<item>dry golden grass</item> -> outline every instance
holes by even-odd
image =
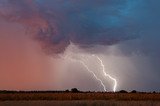
[[[111,100],[107,101],[97,100],[93,101],[95,100],[89,101],[83,100],[79,101],[73,100],[75,101],[2,101],[0,102],[0,106],[160,106],[160,101],[113,101]]]
[[[70,93],[72,92],[66,93],[40,93],[36,92],[38,93],[0,93],[0,101],[13,100],[62,100],[60,101],[69,100],[108,100],[125,101],[144,101],[148,100],[155,101],[160,101],[160,94],[158,93]]]

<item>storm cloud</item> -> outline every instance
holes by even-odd
[[[22,1],[16,0],[0,0],[0,16],[10,21],[19,23],[25,26],[28,33],[35,39],[39,41],[42,47],[46,52],[51,53],[62,53],[71,42],[77,45],[82,48],[90,48],[96,45],[111,45],[116,44],[120,42],[137,38],[140,34],[140,29],[141,23],[140,25],[136,17],[134,16],[136,13],[135,9],[142,3],[138,0],[133,1],[129,0],[84,0],[86,1],[78,0],[44,0],[20,0]]]
[[[97,61],[90,57],[92,53],[102,58],[103,61],[106,68],[106,72],[117,78],[118,84],[117,90],[125,89],[130,90],[136,89],[142,91],[159,91],[160,85],[159,86],[160,64],[160,48],[159,44],[160,40],[160,20],[159,22],[160,16],[160,1],[158,0],[0,0],[0,48],[1,50],[0,55],[1,61],[0,67],[2,79],[0,82],[3,88],[13,88],[10,85],[14,84],[15,89],[27,89],[28,87],[34,89],[41,89],[44,87],[51,89],[67,89],[74,86],[83,90],[102,90],[98,83],[89,72],[88,74],[85,68],[79,63],[74,63],[67,59],[59,58],[59,56],[70,55],[78,60],[82,58],[78,55],[85,55],[87,60],[86,64],[88,64],[90,69],[96,73],[101,74],[99,65],[97,65]],[[113,84],[106,82],[105,81],[107,89]],[[22,83],[25,83],[21,88],[17,85]],[[43,85],[38,88],[36,84]],[[27,80],[29,75],[31,81]],[[17,71],[17,76],[12,76],[16,73]],[[46,54],[57,55],[52,56]],[[36,77],[38,73],[39,77]],[[34,82],[31,85],[30,82]],[[103,75],[99,76],[102,78]],[[9,82],[5,84],[8,80]]]

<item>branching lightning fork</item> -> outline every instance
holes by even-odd
[[[103,87],[104,91],[106,91],[106,88],[102,81],[95,75],[95,73],[90,70],[86,64],[82,61],[79,62],[82,63],[85,68],[91,73],[93,74],[96,79],[96,80],[100,81],[100,82]]]
[[[102,60],[100,59],[101,58],[95,55],[91,55],[95,57],[99,60],[99,61],[102,68],[102,69],[104,76],[108,77],[112,80],[114,81],[113,91],[115,92],[117,87],[117,80],[110,75],[105,72],[105,67]]]
[[[106,91],[106,87],[102,81],[103,80],[99,79],[93,71],[91,71],[87,65],[87,63],[86,65],[84,59],[86,58],[81,56],[83,58],[81,60],[72,58],[72,56],[66,55],[63,57],[61,58],[68,59],[73,62],[78,62],[82,64],[87,70],[88,72],[92,73],[95,79],[100,82],[100,83],[103,87],[104,91]],[[95,55],[91,55],[97,58],[102,68],[102,73],[103,71],[104,76],[109,78],[113,81],[114,81],[113,91],[115,92],[117,87],[117,80],[110,75],[105,72],[105,67],[102,60],[100,59],[101,58]]]
[[[82,64],[87,70],[88,72],[92,73],[96,80],[100,82],[100,83],[103,87],[104,91],[108,91],[106,89],[106,87],[102,81],[102,80],[99,79],[94,72],[90,70],[88,66],[86,65],[84,61],[75,59],[72,58],[67,55],[63,58],[67,59],[66,58],[74,62],[78,62]]]

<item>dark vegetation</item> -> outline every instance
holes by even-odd
[[[126,101],[144,101],[148,100],[155,101],[160,101],[160,93],[152,92],[139,92],[135,90],[128,92],[124,90],[122,90],[118,92],[114,93],[115,92],[90,92],[92,91],[84,92],[80,91],[76,88],[72,88],[71,90],[59,91],[0,91],[0,101],[15,100],[19,101],[20,100],[109,100]]]
[[[128,93],[128,92],[124,90],[120,90],[122,91],[119,91],[119,93]]]

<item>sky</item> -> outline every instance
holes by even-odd
[[[104,85],[107,91],[113,91],[114,81],[110,78],[104,75],[103,68],[105,72],[117,81],[116,91],[123,89],[126,90],[153,91],[159,91],[160,85],[159,86],[160,81],[159,77],[160,73],[160,49],[159,45],[160,39],[160,23],[159,21],[160,17],[159,8],[160,0],[80,0],[5,0],[0,0],[0,86],[0,90],[61,90],[70,89],[75,87],[84,91],[104,91]],[[101,65],[101,60],[104,66]]]

